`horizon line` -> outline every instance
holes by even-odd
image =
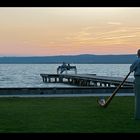
[[[112,55],[135,55],[137,54],[133,54],[129,53],[131,54],[67,54],[63,55],[65,54],[60,55],[62,54],[58,55],[0,55],[0,57],[51,57],[64,56],[73,56],[86,55],[94,55],[99,56],[103,55],[101,56]]]

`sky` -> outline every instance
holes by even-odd
[[[0,56],[42,56],[65,55],[90,54],[102,55],[109,54],[135,54],[140,47],[140,7],[0,7]]]

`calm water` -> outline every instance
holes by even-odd
[[[41,79],[40,73],[55,74],[56,74],[56,71],[57,67],[61,64],[0,64],[0,87],[57,87],[68,86],[70,85],[60,84],[47,84],[42,82],[42,77]],[[124,77],[128,74],[129,70],[130,64],[72,64],[70,65],[75,65],[77,68],[77,73],[80,74],[95,74],[101,76],[111,76]],[[133,78],[133,73],[130,74],[129,78]],[[74,74],[74,71],[69,71],[68,73]]]

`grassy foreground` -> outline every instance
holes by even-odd
[[[116,133],[122,132],[120,133],[140,132],[140,120],[134,120],[134,97],[115,97],[107,108],[102,108],[98,106],[97,101],[97,97],[77,97],[75,98],[0,98],[0,133],[13,133],[24,132],[28,133],[29,132],[33,133],[40,132],[50,133],[55,132],[68,132],[84,133],[82,132],[89,133],[107,133],[107,132],[111,133],[118,132]]]

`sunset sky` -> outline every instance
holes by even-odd
[[[64,55],[87,54],[135,54],[140,47],[140,7],[76,7],[27,7],[1,7],[0,10],[0,56],[41,56]]]

